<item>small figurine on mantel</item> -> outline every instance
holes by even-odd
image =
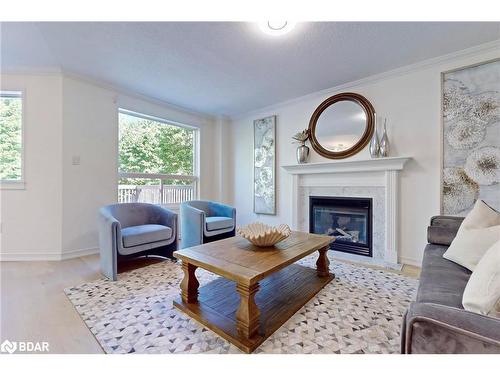
[[[300,164],[307,163],[309,158],[309,154],[310,152],[309,147],[305,145],[305,143],[309,138],[309,131],[310,130],[306,129],[301,132],[295,134],[292,138],[293,139],[294,139],[293,143],[298,143],[299,145],[296,150],[297,162]]]

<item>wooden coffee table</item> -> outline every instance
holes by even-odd
[[[174,256],[182,261],[184,277],[181,283],[181,296],[173,302],[176,307],[235,345],[243,351],[249,353],[253,351],[292,316],[327,284],[335,277],[329,271],[329,261],[326,254],[333,237],[292,231],[292,235],[272,248],[258,248],[239,236],[180,250],[174,252]],[[222,276],[200,288],[194,272],[199,267]],[[316,251],[319,252],[315,270],[293,263]]]

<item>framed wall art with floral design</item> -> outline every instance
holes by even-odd
[[[276,214],[276,200],[275,177],[275,147],[276,125],[276,116],[270,116],[265,118],[259,119],[254,121],[254,212],[258,214],[267,214],[272,215]]]
[[[442,73],[442,135],[443,139],[442,172],[442,186],[441,201],[443,214],[464,216],[473,206],[478,199],[484,200],[487,204],[500,211],[500,59],[482,63]]]

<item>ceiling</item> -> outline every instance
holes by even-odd
[[[494,40],[500,39],[500,23],[417,23],[331,22],[299,23],[291,33],[280,37],[274,37],[263,34],[254,23],[202,22],[190,22],[132,23],[128,22],[102,23],[1,23],[1,69],[57,69],[81,75],[193,110],[210,114],[233,116],[355,80]]]

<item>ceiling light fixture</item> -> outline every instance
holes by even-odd
[[[295,26],[295,22],[286,21],[280,20],[274,20],[270,21],[259,23],[260,30],[268,35],[277,36],[284,35],[292,30]]]

